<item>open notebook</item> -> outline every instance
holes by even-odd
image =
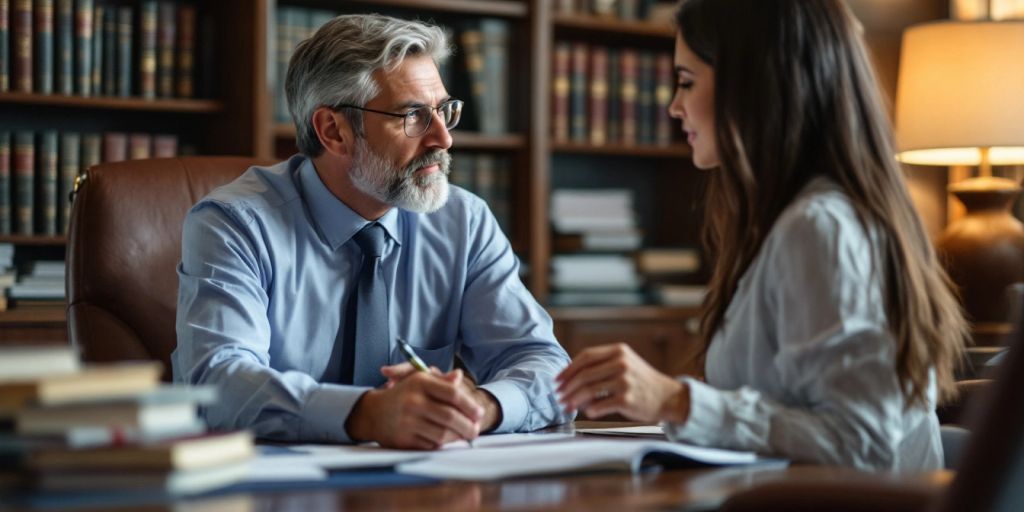
[[[669,467],[691,467],[760,464],[787,465],[785,460],[760,458],[754,453],[707,448],[669,442],[631,439],[589,440],[575,439],[525,445],[436,452],[427,458],[402,463],[397,466],[397,472],[428,477],[467,480],[492,480],[514,477],[612,470],[638,472],[646,465],[657,465]]]

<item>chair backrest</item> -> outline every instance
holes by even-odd
[[[1009,348],[996,372],[995,378],[979,401],[967,408],[967,424],[972,433],[959,464],[957,475],[943,498],[936,508],[942,511],[980,510],[989,511],[1002,511],[1021,510],[1024,505],[1024,415],[1024,303],[1018,301],[1014,329],[1007,341]]]
[[[88,169],[74,201],[67,247],[67,286],[69,339],[79,350],[84,361],[95,362],[145,359],[162,361],[165,366],[164,379],[170,376],[169,357],[176,345],[175,316],[178,287],[176,268],[181,256],[182,222],[189,208],[214,188],[233,180],[251,166],[272,163],[245,157],[182,157],[176,158],[128,161],[96,165]]]

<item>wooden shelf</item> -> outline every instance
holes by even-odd
[[[36,325],[45,324],[55,326],[63,326],[66,322],[66,306],[55,306],[51,305],[43,306],[28,306],[16,306],[6,311],[0,312],[0,326],[7,327],[17,325]]]
[[[30,245],[35,246],[61,246],[66,244],[66,236],[62,235],[51,236],[49,235],[0,235],[0,243],[8,243],[26,246]]]
[[[525,146],[526,137],[522,134],[514,133],[502,135],[485,135],[475,132],[468,132],[456,130],[452,132],[454,149],[495,150],[519,150]],[[273,126],[274,137],[278,139],[294,139],[295,135],[294,125],[289,123],[278,123]]]
[[[189,99],[153,99],[110,97],[99,96],[91,97],[10,92],[0,93],[0,103],[62,107],[89,109],[104,109],[129,111],[167,112],[200,114],[207,113],[218,113],[224,110],[223,102],[213,100]]]
[[[553,17],[555,30],[565,30],[575,32],[585,32],[599,34],[629,35],[655,39],[675,39],[675,29],[667,23],[656,23],[648,21],[640,21],[624,20],[612,17],[601,17],[589,15],[559,13]]]
[[[694,317],[700,314],[700,307],[652,305],[639,306],[614,307],[604,306],[563,306],[547,308],[549,313],[555,321],[596,321],[619,320],[659,320],[676,319],[683,320]]]
[[[487,1],[473,0],[349,0],[348,4],[362,4],[374,7],[390,7],[414,9],[418,11],[440,11],[466,14],[524,18],[528,13],[528,7],[527,2],[507,0],[491,0]]]
[[[674,144],[666,146],[609,144],[600,146],[596,146],[588,143],[558,142],[551,145],[552,153],[605,155],[656,158],[685,158],[690,156],[691,152],[690,147],[684,144]]]

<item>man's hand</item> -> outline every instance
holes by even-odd
[[[487,432],[497,427],[501,419],[501,409],[495,398],[488,392],[477,387],[475,382],[464,375],[459,381],[463,387],[473,398],[478,405],[483,408],[484,413],[480,423],[480,432]],[[388,380],[384,387],[389,389],[402,380],[418,372],[409,362],[395,365],[381,367],[381,372]],[[440,376],[450,376],[457,372],[462,374],[461,370],[454,370],[445,375],[437,367],[431,367],[431,373]]]
[[[381,389],[370,390],[357,402],[346,423],[346,428],[351,438],[358,441],[376,441],[385,447],[411,449],[435,449],[449,442],[462,439],[471,440],[479,435],[485,410],[466,389],[462,381],[467,380],[459,369],[444,375],[421,372],[413,372]]]

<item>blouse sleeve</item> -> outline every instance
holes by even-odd
[[[861,225],[834,216],[828,210],[809,208],[779,222],[762,249],[765,260],[758,275],[752,276],[763,284],[754,300],[762,301],[770,325],[753,326],[750,332],[776,345],[773,358],[762,363],[774,366],[782,391],[772,398],[754,387],[742,386],[733,390],[720,390],[692,378],[683,378],[690,390],[691,408],[687,422],[665,427],[673,440],[774,454],[796,461],[853,466],[861,468],[895,468],[903,425],[904,402],[895,368],[895,342],[886,325],[879,270],[873,267],[874,251]]]

